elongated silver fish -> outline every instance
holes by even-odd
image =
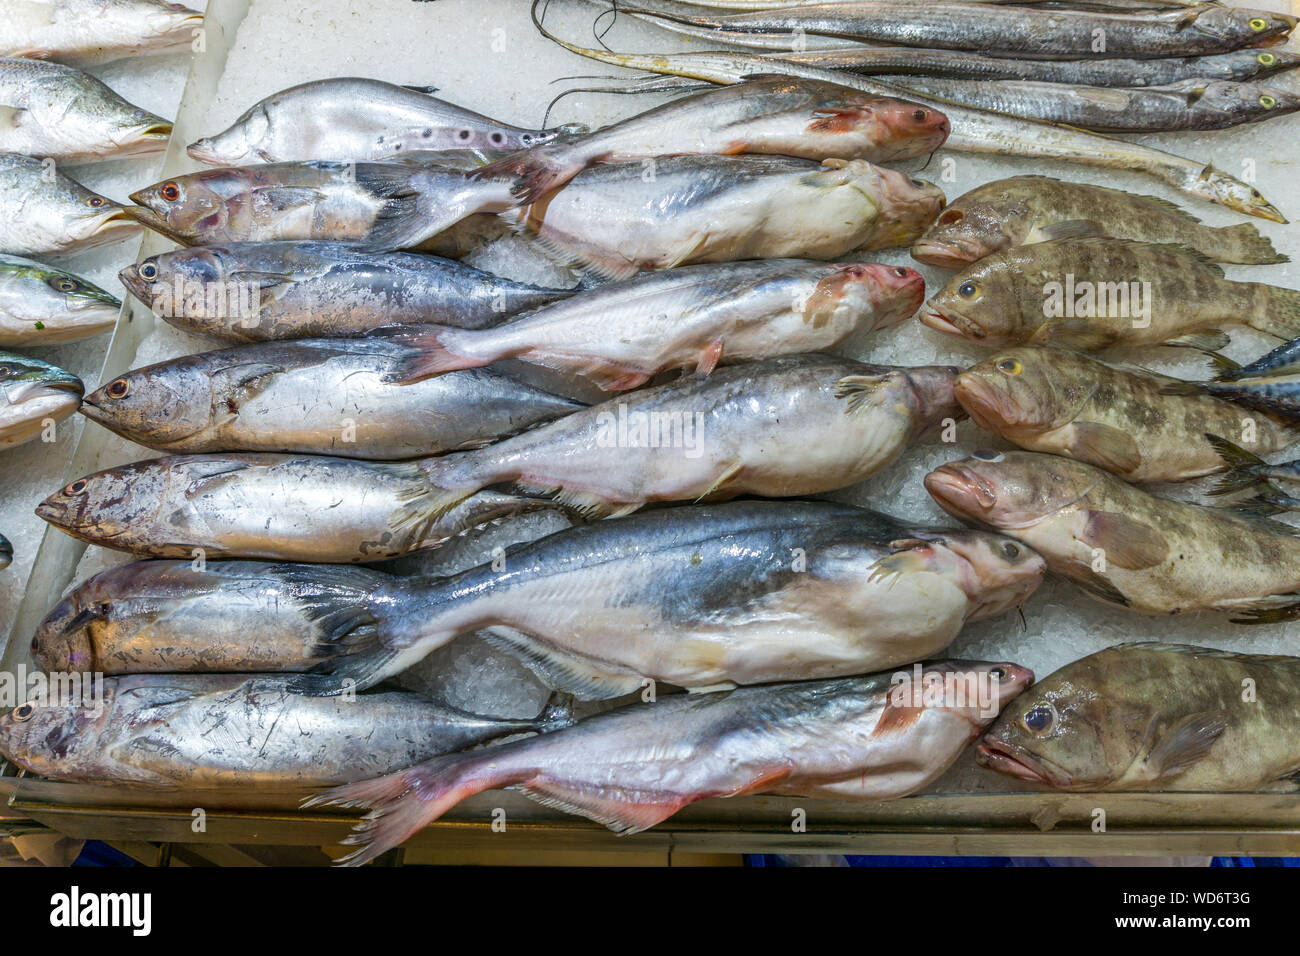
[[[140,235],[140,227],[118,204],[88,189],[37,158],[10,153],[0,153],[0,253],[31,255],[70,253]]]
[[[0,753],[24,769],[53,778],[199,790],[254,786],[279,791],[360,779],[506,735],[553,730],[572,722],[564,710],[548,710],[534,720],[502,719],[466,713],[405,691],[360,695],[351,700],[310,698],[288,693],[280,677],[227,675],[138,675],[103,679],[101,699],[23,703],[0,717]]]
[[[882,163],[927,155],[942,145],[950,129],[944,113],[893,97],[868,94],[832,83],[781,76],[767,76],[745,81],[730,88],[707,88],[567,142],[540,147],[488,166],[483,173],[518,179],[520,196],[524,202],[535,202],[595,162],[617,163],[678,154],[776,154],[820,161],[827,159],[860,160]]]
[[[924,278],[908,268],[878,264],[829,264],[799,260],[765,260],[753,262],[683,267],[600,287],[520,317],[493,330],[442,329],[418,337],[428,354],[419,364],[419,374],[483,366],[510,357],[583,376],[610,391],[641,386],[658,372],[681,366],[707,374],[718,364],[830,349],[859,330],[884,328],[912,316],[924,297]]]
[[[200,139],[187,148],[190,156],[204,163],[222,166],[316,160],[343,161],[375,161],[399,157],[407,153],[447,150],[521,150],[547,143],[562,135],[583,133],[586,127],[572,126],[549,130],[531,130],[512,126],[432,96],[435,89],[401,86],[369,78],[341,77],[308,82],[274,93],[253,105],[222,133]]]
[[[326,339],[249,345],[170,360],[124,373],[87,397],[82,413],[123,437],[164,452],[268,451],[334,455],[358,459],[396,460],[476,447],[586,407],[489,369],[461,370],[408,385],[393,384],[423,357],[420,350],[404,343],[411,333],[401,327],[380,330],[360,339]]]
[[[756,73],[774,72],[837,83],[863,91],[901,97],[943,111],[952,125],[945,147],[959,152],[1036,157],[1139,172],[1159,178],[1184,193],[1271,221],[1286,222],[1285,216],[1254,187],[1215,168],[1213,164],[1195,161],[1147,146],[1086,131],[975,108],[919,94],[873,78],[740,52],[653,54],[628,54],[574,45],[546,30],[539,20],[535,0],[532,20],[545,37],[581,56],[619,66],[722,84],[735,84]]]
[[[553,255],[608,277],[625,278],[642,269],[664,269],[693,263],[775,258],[837,259],[856,251],[870,251],[911,244],[938,214],[944,203],[942,192],[932,184],[862,160],[814,162],[778,156],[699,156],[672,157],[653,161],[653,176],[642,163],[603,164],[584,171],[557,191],[515,213],[522,229]]]
[[[70,66],[29,59],[0,58],[0,151],[47,157],[66,163],[76,163],[154,155],[165,150],[173,124],[128,102],[99,80]]]
[[[521,658],[547,683],[583,699],[617,698],[655,680],[694,689],[851,675],[929,657],[945,649],[966,622],[996,616],[1028,599],[1042,579],[1044,564],[1032,551],[1005,538],[980,532],[908,526],[883,514],[826,502],[745,501],[674,508],[564,530],[507,552],[504,558],[441,580],[404,584],[366,602],[380,607],[376,649],[322,662],[319,673],[295,678],[290,688],[313,694],[336,694],[349,687],[364,689],[401,670],[463,633],[489,628],[480,635]]]
[[[786,497],[820,493],[863,480],[891,463],[909,443],[943,421],[962,417],[951,389],[958,369],[942,366],[903,368],[870,365],[828,356],[790,356],[722,368],[707,376],[693,376],[610,400],[483,449],[456,453],[420,463],[426,478],[436,488],[434,510],[451,506],[486,486],[510,481],[522,488],[556,492],[561,502],[592,514],[627,514],[650,502],[728,498],[746,494]]]
[[[1099,132],[1147,132],[1221,129],[1287,115],[1300,109],[1300,95],[1273,85],[1187,78],[1166,85],[1129,88],[1108,88],[1023,80],[971,80],[899,75],[893,81],[906,88],[972,106],[1054,123],[1061,123]]]
[[[64,370],[39,360],[0,350],[0,450],[20,445],[37,437],[51,424],[64,420],[76,411],[81,403],[84,387],[79,378]]]
[[[38,346],[78,340],[112,330],[121,308],[120,301],[79,276],[18,256],[0,254],[0,346]]]
[[[400,252],[370,253],[343,242],[285,241],[237,243],[184,248],[150,257],[121,271],[120,280],[135,296],[175,327],[231,341],[251,342],[312,337],[346,336],[393,324],[433,323],[461,328],[482,328],[501,322],[505,317],[565,298],[573,291],[515,282],[448,259]]]
[[[621,833],[638,832],[660,823],[697,800],[754,793],[779,793],[831,798],[892,799],[914,792],[936,779],[1012,699],[1034,679],[1031,671],[1014,664],[950,661],[931,664],[917,672],[743,688],[726,694],[674,695],[593,716],[566,730],[472,754],[432,760],[404,772],[327,791],[304,805],[364,806],[371,811],[348,842],[361,845],[345,862],[357,866],[397,845],[471,795],[496,787],[515,787],[539,802],[587,817]],[[932,695],[914,691],[920,687],[935,688]]]
[[[4,19],[0,19],[0,56],[46,59],[74,65],[94,64],[134,56],[166,53],[191,48],[203,23],[203,14],[179,4],[153,0],[23,0],[6,6]]]
[[[148,227],[184,245],[291,239],[350,240],[374,252],[415,246],[474,213],[504,211],[514,203],[511,181],[472,176],[460,170],[415,163],[361,163],[312,161],[210,169],[173,178],[130,194],[137,206],[125,211]]]
[[[325,563],[357,563],[379,561],[438,545],[455,534],[505,515],[547,506],[547,502],[491,492],[474,495],[449,512],[418,464],[373,463],[337,457],[258,454],[165,457],[119,466],[76,480],[37,507],[37,515],[75,537],[103,546],[156,558],[241,557]]]

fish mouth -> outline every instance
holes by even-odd
[[[214,140],[208,137],[204,137],[188,145],[186,149],[187,154],[192,158],[207,165],[216,166],[232,166],[239,165],[248,158],[248,150],[238,156],[230,156],[220,152]],[[141,202],[133,194],[132,201]]]
[[[1014,399],[979,375],[967,371],[958,376],[953,385],[954,396],[973,421],[983,429],[994,434],[1002,434],[1016,426],[1024,423],[1023,409]]]
[[[993,484],[974,472],[957,464],[945,464],[928,473],[923,480],[927,491],[944,510],[957,517],[987,524],[987,514],[997,503],[996,489]]]
[[[947,242],[922,238],[915,243],[910,251],[912,258],[924,264],[952,271],[959,271],[983,256],[970,249],[964,244],[956,242]]]
[[[121,136],[114,139],[119,149],[119,155],[149,155],[161,152],[166,148],[173,130],[173,124],[158,117],[154,117],[147,122],[124,130]]]
[[[139,234],[140,225],[120,206],[98,217],[86,240],[95,245],[102,245],[121,241]]]
[[[130,198],[140,205],[126,206],[122,209],[123,215],[132,221],[183,245],[190,244],[171,227],[165,218],[144,203],[141,192],[131,194]]]
[[[119,279],[127,290],[141,302],[147,305],[151,303],[152,295],[151,288],[153,284],[139,275],[138,264],[132,264],[119,271]]]
[[[939,332],[968,340],[982,341],[986,336],[984,329],[957,313],[947,312],[938,307],[931,301],[928,309],[920,312],[920,322],[930,328]]]
[[[981,766],[1012,777],[1048,786],[1055,786],[1051,776],[1040,762],[1020,749],[988,736],[984,736],[976,747],[976,762]]]

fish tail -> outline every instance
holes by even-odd
[[[418,463],[426,482],[424,489],[407,503],[407,517],[411,520],[433,522],[442,517],[483,488],[496,480],[496,476],[481,467],[482,457],[477,450],[469,450],[424,460]]]
[[[1256,291],[1262,292],[1260,307],[1254,310],[1247,308],[1242,315],[1245,322],[1255,329],[1289,340],[1300,336],[1300,290],[1291,289],[1263,284],[1255,284]]]
[[[1218,236],[1227,241],[1221,252],[1222,260],[1243,264],[1272,264],[1290,261],[1288,256],[1277,252],[1269,238],[1265,236],[1252,224],[1241,224],[1215,230]]]
[[[485,751],[436,757],[405,771],[326,790],[304,801],[303,808],[322,806],[360,807],[369,810],[343,843],[359,847],[337,862],[342,866],[361,866],[400,844],[468,797],[495,787],[517,782],[516,775],[504,769],[500,761],[483,755],[499,755],[502,748],[490,748]]]
[[[496,360],[499,356],[493,356],[486,359],[457,354],[455,347],[457,343],[472,341],[476,336],[476,332],[440,326],[426,326],[402,335],[400,341],[409,348],[409,352],[392,366],[382,379],[387,383],[406,385],[447,372],[485,366]]]
[[[1257,486],[1265,480],[1259,475],[1259,469],[1268,465],[1263,459],[1227,440],[1208,433],[1205,437],[1219,455],[1228,470],[1207,493],[1213,496],[1221,496]]]
[[[413,247],[455,222],[443,224],[435,220],[432,228],[425,207],[429,199],[422,195],[415,182],[413,168],[400,164],[375,164],[356,164],[355,172],[357,184],[383,202],[371,231],[361,245],[368,251],[388,251]]]
[[[583,168],[583,163],[565,162],[563,150],[540,147],[499,160],[476,171],[475,176],[513,180],[513,194],[519,206],[532,204],[566,183]]]

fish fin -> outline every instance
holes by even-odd
[[[1267,464],[1262,458],[1221,437],[1206,433],[1204,436],[1222,459],[1227,470],[1207,493],[1212,496],[1221,496],[1260,485],[1266,481],[1255,470]]]
[[[584,788],[543,778],[536,778],[518,786],[526,796],[543,806],[590,819],[624,836],[646,830],[669,818],[686,805],[705,796],[688,796],[670,793],[638,791],[632,794],[623,789],[594,787]],[[642,802],[632,802],[630,796]]]
[[[1241,315],[1242,321],[1258,330],[1288,340],[1300,337],[1300,290],[1264,285],[1268,292],[1269,304],[1266,310],[1245,309]]]
[[[481,168],[473,175],[514,181],[512,189],[518,205],[531,205],[567,182],[583,168],[583,164],[563,161],[563,151],[542,146],[509,156]]]
[[[377,624],[384,620],[384,601],[375,599],[391,596],[394,588],[402,587],[397,581],[386,581],[382,572],[345,565],[285,564],[274,566],[269,573],[282,582],[292,586],[295,603],[319,632],[317,642],[311,649],[312,656],[335,657],[350,646],[365,645],[377,639]]]
[[[1101,224],[1092,220],[1076,219],[1078,220],[1064,220],[1038,229],[1037,232],[1042,241],[1093,236],[1103,236],[1107,233]]]
[[[336,697],[348,691],[363,691],[398,673],[415,662],[409,648],[390,648],[381,646],[376,649],[329,660],[313,668],[312,672],[296,675],[287,679],[285,686],[290,693],[311,697]],[[420,657],[435,648],[421,649]]]
[[[710,694],[734,691],[738,686],[735,682],[727,681],[722,681],[713,684],[694,686],[685,688],[686,694]]]
[[[1300,594],[1296,593],[1272,595],[1265,598],[1254,598],[1243,601],[1216,605],[1214,609],[1232,614],[1230,623],[1246,625],[1271,624],[1300,619]]]
[[[1288,256],[1277,252],[1270,239],[1259,232],[1255,226],[1250,224],[1240,224],[1214,230],[1230,239],[1240,250],[1237,260],[1244,264],[1275,264],[1291,261]]]
[[[175,768],[179,749],[165,738],[142,735],[129,738],[119,745],[108,748],[105,756],[110,760],[132,770],[133,782],[146,784],[152,788],[167,789],[177,789],[180,785],[176,778],[168,773]],[[185,697],[192,697],[192,692]]]
[[[632,371],[611,366],[593,365],[583,370],[580,374],[591,381],[602,390],[618,392],[637,388],[649,381],[651,376],[642,372]]]
[[[1142,463],[1141,451],[1133,437],[1128,433],[1103,423],[1089,422],[1076,422],[1073,426],[1074,441],[1070,452],[1085,461],[1110,471],[1125,474],[1135,471]]]
[[[1118,588],[1102,575],[1092,570],[1091,566],[1077,566],[1071,570],[1069,578],[1075,585],[1093,597],[1106,603],[1122,607],[1129,607],[1131,602]]]
[[[1138,570],[1158,565],[1166,559],[1169,553],[1169,544],[1156,528],[1119,513],[1100,511],[1090,511],[1081,539],[1084,543],[1102,550],[1108,563],[1127,570]]]
[[[518,773],[508,771],[486,754],[500,756],[501,746],[484,750],[435,757],[404,771],[323,791],[304,801],[301,808],[330,805],[365,808],[369,811],[344,842],[360,848],[338,861],[341,865],[359,866],[395,847],[472,795],[517,781]]]
[[[632,277],[640,271],[637,265],[625,260],[601,256],[568,247],[551,237],[539,234],[525,223],[515,227],[515,233],[540,249],[544,254],[558,263],[577,271],[588,280],[595,279],[597,285],[612,281],[621,281]]]
[[[1220,330],[1211,330],[1187,333],[1165,340],[1162,344],[1171,347],[1181,347],[1194,349],[1209,354],[1215,353],[1230,344],[1230,337]]]
[[[1225,376],[1240,370],[1242,366],[1231,359],[1216,352],[1208,352],[1205,357],[1210,361],[1213,381],[1223,381]]]
[[[297,186],[275,186],[265,188],[258,191],[259,200],[270,206],[271,211],[277,212],[284,212],[302,206],[307,206],[320,202],[326,198],[325,194],[318,190],[309,187]]]
[[[1186,397],[1202,395],[1206,394],[1202,382],[1175,380],[1171,379],[1161,383],[1158,392],[1163,395],[1180,396]],[[1150,370],[1143,369],[1144,373]]]
[[[430,95],[437,93],[439,88],[432,86],[411,85],[405,84],[400,84],[402,87],[411,91],[423,94]]]
[[[477,632],[488,644],[517,658],[549,686],[573,695],[581,700],[606,700],[632,693],[646,685],[646,678],[638,674],[602,669],[601,663],[545,642],[511,628],[496,626]]]
[[[711,484],[705,491],[696,498],[696,502],[704,501],[723,492],[727,485],[734,480],[743,469],[743,464],[735,463],[728,466]]]
[[[849,375],[841,378],[834,382],[834,393],[837,398],[846,399],[848,412],[854,412],[864,407],[874,406],[878,401],[876,393],[888,380],[886,375]]]
[[[723,340],[717,339],[708,345],[702,353],[697,362],[696,373],[702,375],[708,375],[712,373],[722,359],[724,344]]]
[[[451,200],[439,191],[421,189],[417,179],[424,171],[420,167],[403,164],[369,163],[354,165],[356,181],[361,188],[383,202],[367,238],[355,245],[365,252],[383,252],[413,247],[454,225],[467,215],[479,210],[468,208],[465,202]]]
[[[1056,346],[1084,351],[1097,351],[1115,344],[1118,338],[1118,334],[1086,319],[1073,318],[1049,321],[1040,326],[1031,338],[1032,344]]]
[[[806,127],[806,133],[845,133],[853,131],[862,120],[862,111],[855,109],[839,109],[827,107],[814,109],[811,114],[813,118]]]
[[[875,726],[870,733],[870,737],[877,738],[902,733],[914,725],[922,717],[925,707],[906,706],[895,702],[894,694],[899,688],[895,687],[888,696],[887,701]]]
[[[463,334],[474,335],[474,331],[457,329],[430,324],[408,332],[394,333],[390,330],[380,329],[385,338],[398,341],[410,349],[409,353],[392,363],[381,380],[387,383],[402,385],[411,384],[446,372],[485,366],[491,362],[456,355],[448,346],[448,340]]]
[[[1159,780],[1166,780],[1185,772],[1206,756],[1215,743],[1227,728],[1227,719],[1224,710],[1214,710],[1187,715],[1166,731],[1150,750],[1146,759]]]

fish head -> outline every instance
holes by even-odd
[[[268,102],[264,100],[256,104],[239,117],[229,128],[213,136],[201,138],[187,147],[187,155],[200,162],[214,166],[236,166],[248,163],[271,163],[286,158],[277,156],[273,151],[272,138],[272,125],[268,109]]]
[[[1194,85],[1194,91],[1198,98],[1198,102],[1228,115],[1266,119],[1295,112],[1300,106],[1300,93],[1276,86],[1262,84],[1215,81],[1203,81]]]
[[[41,297],[46,301],[51,317],[60,320],[59,324],[65,327],[75,327],[88,333],[106,331],[114,327],[121,309],[121,301],[104,290],[76,275],[33,263],[30,278],[41,285]]]
[[[79,762],[78,758],[93,755],[99,744],[99,736],[108,719],[110,707],[107,701],[96,701],[77,695],[63,699],[63,695],[57,695],[57,700],[29,700],[0,715],[0,754],[17,765],[35,773],[54,776],[70,764]]]
[[[156,0],[124,0],[126,6],[134,7],[132,21],[137,31],[137,38],[153,40],[151,48],[165,45],[168,49],[192,46],[196,32],[204,24],[204,14],[179,3]]]
[[[923,264],[958,271],[978,260],[1015,244],[1018,240],[1016,227],[1019,223],[1016,203],[1010,200],[998,203],[987,201],[970,202],[959,199],[941,212],[933,224],[911,249],[912,257]]]
[[[107,543],[153,520],[163,503],[169,472],[165,462],[143,461],[105,470],[76,480],[44,500],[36,509],[37,516],[74,536]]]
[[[1009,439],[1033,436],[1069,424],[1097,384],[1077,376],[1073,353],[1053,348],[1017,347],[1000,352],[968,369],[957,378],[954,388],[957,399],[975,423],[985,430]]]
[[[191,358],[130,370],[87,396],[81,410],[85,416],[116,433],[146,445],[166,446],[187,438],[208,427],[212,418],[212,381],[202,366],[202,355]]]
[[[113,243],[138,235],[141,227],[125,211],[121,205],[78,184],[64,178],[59,185],[68,187],[61,190],[57,203],[43,204],[32,204],[35,214],[32,223],[33,231],[43,234],[51,247],[62,249],[70,247],[88,248]]]
[[[93,648],[92,627],[103,619],[104,609],[98,605],[86,602],[81,587],[64,598],[45,616],[31,639],[30,649],[36,666],[44,672],[82,672],[94,669],[95,658]]]
[[[1234,46],[1244,45],[1239,42],[1244,39],[1247,46],[1264,46],[1279,42],[1291,33],[1298,21],[1294,16],[1249,8],[1221,7],[1217,5],[1208,5],[1198,9],[1189,27],[1197,33],[1214,37],[1224,41],[1232,41]]]
[[[148,156],[163,152],[169,142],[173,127],[172,123],[144,109],[133,107],[115,113],[108,122],[107,134],[114,145],[113,158]]]
[[[221,252],[217,247],[196,246],[179,249],[149,257],[134,265],[130,265],[119,271],[119,279],[132,294],[158,315],[166,317],[184,313],[189,319],[202,318],[206,311],[209,290],[225,290],[226,273]],[[189,308],[186,303],[191,296],[204,302],[203,308]],[[215,328],[224,327],[224,323],[216,323]]]
[[[957,276],[929,299],[919,317],[923,324],[937,331],[988,346],[1014,345],[1022,334],[1019,307],[1011,283],[1003,280],[1004,265],[994,257],[979,261]]]
[[[924,299],[924,279],[920,274],[909,268],[878,263],[849,263],[833,265],[829,274],[819,280],[814,291],[805,303],[803,310],[804,319],[814,327],[821,327],[831,322],[836,316],[844,314],[855,316],[870,315],[874,317],[874,329],[880,329],[893,325],[913,315]]]
[[[1015,663],[960,660],[945,660],[928,663],[922,668],[922,680],[926,683],[923,707],[943,710],[960,718],[970,724],[972,740],[991,724],[1010,701],[1023,692],[1033,681],[1033,672]],[[905,672],[895,677],[894,686],[906,688],[911,676]]]
[[[882,144],[896,143],[900,148],[900,156],[914,156],[932,152],[942,146],[951,131],[950,123],[946,115],[939,110],[902,99],[890,97],[878,97],[870,106],[887,135]]]
[[[1252,51],[1240,51],[1240,53],[1252,56],[1255,62],[1254,67],[1257,71],[1256,78],[1269,76],[1279,73],[1295,69],[1300,66],[1300,54],[1280,48]]]
[[[38,360],[0,351],[0,421],[15,412],[25,420],[50,418],[57,420],[67,416],[80,405],[84,391],[83,383],[78,377],[60,368]]]
[[[967,616],[968,622],[996,616],[1024,603],[1040,585],[1046,572],[1046,564],[1043,558],[1027,546],[1004,536],[983,531],[961,529],[926,535],[944,548],[953,557],[958,580],[971,601],[972,609]]]
[[[965,459],[943,465],[925,476],[925,488],[943,509],[954,516],[984,526],[1011,532],[1030,527],[1071,507],[1086,497],[1105,475],[1094,467],[1053,455],[1028,452],[1005,452],[982,450]]]
[[[898,171],[859,160],[847,161],[827,160],[822,165],[840,173],[839,181],[852,183],[882,211],[881,222],[877,223],[878,230],[871,243],[871,248],[891,248],[911,245],[940,213],[946,201],[942,189],[927,181],[913,178]]]
[[[248,194],[249,182],[239,169],[215,169],[177,177],[157,183],[131,194],[130,198],[138,205],[139,210],[129,210],[130,215],[156,231],[175,239],[186,242],[201,237],[225,223],[227,216],[227,203],[234,197]]]

